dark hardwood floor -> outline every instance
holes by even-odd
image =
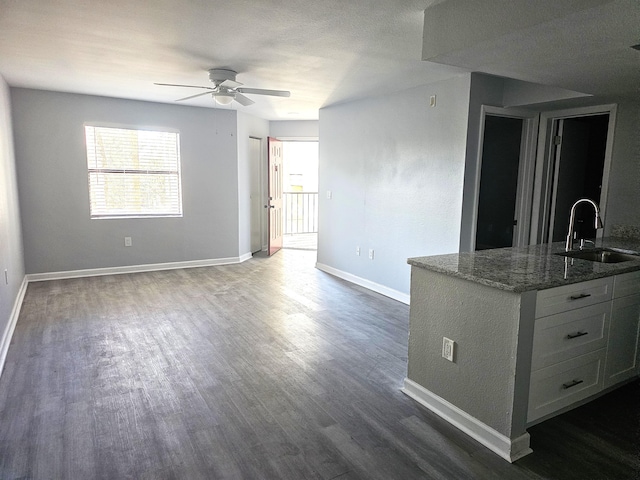
[[[314,269],[315,252],[288,250],[269,258],[259,257],[238,265],[30,283],[0,382],[0,479],[9,479],[403,479],[639,479],[640,384],[636,382],[593,403],[531,428],[533,454],[511,465],[401,393],[407,358],[408,307]]]

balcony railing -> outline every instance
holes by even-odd
[[[283,198],[284,234],[318,233],[318,192],[283,192]]]

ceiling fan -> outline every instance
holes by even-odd
[[[180,87],[206,89],[206,92],[181,98],[175,101],[182,101],[187,100],[201,96],[211,94],[217,103],[221,105],[228,105],[235,100],[243,106],[247,106],[256,103],[243,94],[249,94],[266,95],[284,97],[290,97],[290,91],[260,89],[243,87],[243,84],[236,81],[237,72],[227,69],[209,69],[209,80],[213,83],[214,87],[160,83],[155,83],[155,85]]]

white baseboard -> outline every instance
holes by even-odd
[[[9,320],[2,335],[2,338],[0,342],[0,374],[2,373],[11,340],[18,320],[25,294],[27,289],[28,283],[26,275],[23,280],[13,305],[12,311],[9,317]]]
[[[371,281],[321,263],[316,263],[316,267],[320,270],[350,282],[386,296],[403,303],[409,305],[410,301],[410,295]]]
[[[413,381],[407,378],[404,381],[404,387],[401,391],[441,417],[501,457],[511,463],[533,452],[529,446],[530,437],[527,432],[516,438],[512,439],[498,432],[484,423]]]
[[[238,262],[232,262],[235,263],[242,263],[252,258],[253,256],[254,255],[250,252],[242,255],[238,258]]]
[[[216,266],[241,263],[253,257],[250,253],[237,257],[232,257],[216,259],[210,259],[150,264],[99,268],[57,272],[51,272],[31,274],[26,275],[28,282],[44,281],[86,277],[108,275],[147,272],[153,271],[214,266]]]

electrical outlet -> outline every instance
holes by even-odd
[[[125,247],[131,247],[132,245],[132,237],[124,237],[124,243]]]
[[[331,190],[327,190],[326,193],[326,198],[328,199],[332,199],[332,192]]]
[[[374,249],[369,249],[368,255],[370,260],[373,260],[374,258]]]
[[[442,357],[451,362],[454,362],[454,358],[455,342],[449,338],[443,337]]]
[[[361,247],[357,246],[355,252],[357,256],[360,256],[360,248]]]

